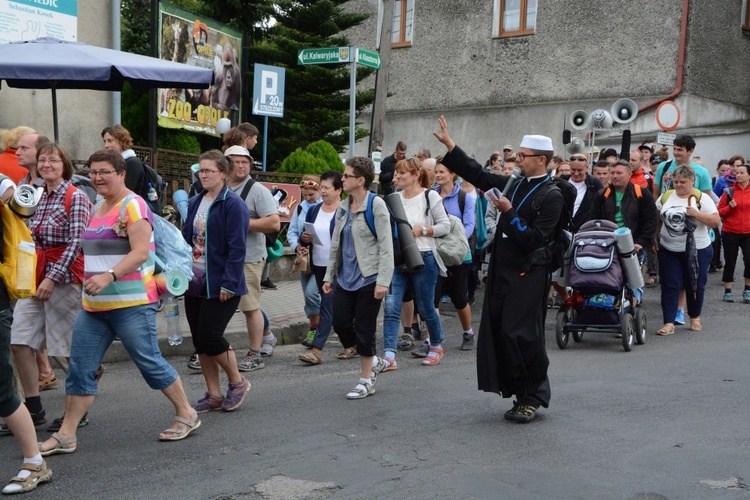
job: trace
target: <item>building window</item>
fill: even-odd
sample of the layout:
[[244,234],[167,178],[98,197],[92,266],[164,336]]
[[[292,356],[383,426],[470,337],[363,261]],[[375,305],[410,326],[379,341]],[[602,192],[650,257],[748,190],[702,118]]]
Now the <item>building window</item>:
[[411,46],[413,38],[414,2],[414,0],[396,0],[394,7],[392,42],[392,47],[400,47]]
[[493,36],[498,37],[520,36],[533,34],[536,26],[537,0],[494,0],[494,23]]
[[750,8],[748,8],[748,0],[743,0],[742,7],[742,14],[741,25],[743,30],[750,31]]

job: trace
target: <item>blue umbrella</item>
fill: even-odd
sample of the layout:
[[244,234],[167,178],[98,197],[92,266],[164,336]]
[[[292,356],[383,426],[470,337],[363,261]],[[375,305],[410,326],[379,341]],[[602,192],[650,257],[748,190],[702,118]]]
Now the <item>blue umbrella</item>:
[[56,141],[58,136],[57,102],[56,89],[86,89],[108,91],[121,91],[126,80],[136,89],[163,88],[181,88],[202,89],[209,88],[214,82],[213,70],[81,43],[50,38],[41,38],[31,41],[0,44],[0,78],[10,87],[31,89],[50,88],[52,92],[54,132]]

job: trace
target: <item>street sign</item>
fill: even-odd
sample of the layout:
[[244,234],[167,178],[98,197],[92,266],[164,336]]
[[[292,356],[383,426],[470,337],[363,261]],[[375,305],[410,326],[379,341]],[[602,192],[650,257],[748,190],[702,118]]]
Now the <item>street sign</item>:
[[657,143],[662,145],[669,146],[673,146],[676,138],[676,134],[675,134],[661,132],[657,134]]
[[672,101],[663,101],[658,107],[656,111],[656,121],[660,128],[666,132],[669,132],[676,129],[679,124],[681,116],[680,110],[676,103]]
[[376,52],[370,51],[364,49],[358,48],[356,51],[356,61],[358,64],[378,70],[380,69],[381,63],[380,54]]
[[303,49],[298,51],[298,65],[322,64],[345,63],[350,62],[350,47],[331,47],[329,48],[313,48]]
[[254,64],[253,114],[262,116],[281,117],[285,116],[284,115],[285,68],[271,66],[259,64]]

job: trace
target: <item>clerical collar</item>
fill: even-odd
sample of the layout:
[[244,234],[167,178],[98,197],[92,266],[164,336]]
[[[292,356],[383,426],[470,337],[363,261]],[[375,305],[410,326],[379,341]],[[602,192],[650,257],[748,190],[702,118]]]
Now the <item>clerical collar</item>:
[[537,175],[539,176],[526,177],[527,181],[529,181],[543,178],[548,176],[548,174],[546,172],[545,174]]

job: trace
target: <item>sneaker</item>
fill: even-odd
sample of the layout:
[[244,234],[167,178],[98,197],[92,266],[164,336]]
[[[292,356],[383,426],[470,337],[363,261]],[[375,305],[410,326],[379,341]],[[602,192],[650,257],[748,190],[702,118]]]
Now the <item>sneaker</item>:
[[442,295],[441,300],[440,298],[440,303],[450,303],[451,301],[451,299],[449,295]]
[[750,290],[744,290],[743,293],[743,302],[746,304],[750,304]]
[[38,382],[39,392],[43,391],[53,389],[59,386],[59,382],[55,375],[54,371],[52,371],[47,375],[45,376],[40,373],[38,378]]
[[187,362],[187,367],[192,370],[201,371],[201,367],[200,360],[197,353],[193,353],[189,359],[188,364]]
[[520,423],[527,423],[534,419],[536,415],[537,407],[531,405],[523,404],[515,403],[512,409],[505,413],[504,417],[508,420]]
[[221,409],[226,412],[233,411],[237,409],[243,402],[247,393],[250,389],[251,385],[249,381],[243,377],[241,382],[234,384],[230,383],[228,386],[227,392],[221,405]]
[[429,343],[425,342],[422,344],[417,348],[411,351],[411,355],[414,357],[423,358],[427,357],[428,353],[429,353],[430,347]]
[[[47,421],[45,417],[46,412],[43,408],[40,412],[36,413],[30,413],[34,426],[39,426],[45,424]],[[5,423],[0,425],[0,435],[8,435],[12,434],[12,433],[7,424]]]
[[460,349],[463,350],[470,350],[474,349],[474,337],[475,337],[474,333],[469,334],[465,333],[464,332],[462,343]]
[[679,309],[678,308],[675,318],[675,322],[674,320],[675,325],[685,325],[685,315],[683,310]]
[[360,382],[350,391],[346,394],[346,398],[350,400],[362,399],[374,394],[375,391],[374,384],[370,383],[364,383]]
[[420,322],[417,327],[418,328],[411,327],[411,334],[415,341],[425,340],[427,336],[426,331],[427,331],[424,322]]
[[[59,418],[54,419],[52,423],[47,427],[47,432],[58,432],[61,426],[64,419],[65,413],[63,416]],[[79,422],[77,427],[80,428],[86,427],[89,423],[87,412]]]
[[717,268],[716,265],[712,264],[709,266],[708,273],[710,274],[714,274],[717,272]]
[[277,338],[273,335],[270,340],[264,339],[260,351],[261,356],[266,357],[273,355],[274,348],[277,343]]
[[262,289],[275,290],[277,290],[278,287],[274,284],[270,278],[266,278],[268,279],[262,280],[260,284]]
[[[725,302],[732,303],[734,302],[733,293],[731,292],[725,292],[722,300]],[[743,294],[743,299],[744,297],[744,292]]]
[[445,355],[445,351],[442,347],[438,348],[430,347],[429,352],[426,358],[422,362],[422,366],[434,366],[438,365]]
[[474,305],[476,301],[474,293],[469,293],[467,299],[468,304],[473,305]]
[[310,329],[301,343],[302,345],[308,348],[312,348],[313,346],[313,341],[315,337],[316,333],[316,329]]
[[265,368],[265,363],[263,359],[259,353],[255,353],[249,350],[246,357],[242,359],[237,361],[238,369],[241,372],[249,372]]
[[403,333],[399,338],[397,345],[397,348],[402,351],[406,351],[412,349],[414,346],[414,337],[409,333]]
[[224,398],[223,396],[219,397],[212,395],[208,392],[206,392],[203,398],[199,399],[197,403],[191,407],[196,410],[197,413],[204,413],[208,412],[222,409]]

